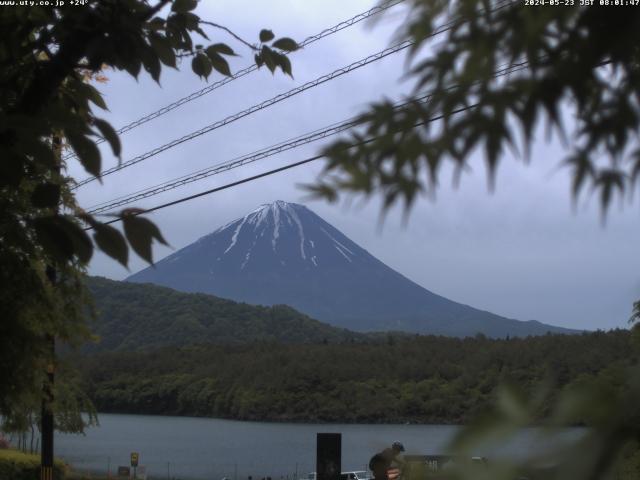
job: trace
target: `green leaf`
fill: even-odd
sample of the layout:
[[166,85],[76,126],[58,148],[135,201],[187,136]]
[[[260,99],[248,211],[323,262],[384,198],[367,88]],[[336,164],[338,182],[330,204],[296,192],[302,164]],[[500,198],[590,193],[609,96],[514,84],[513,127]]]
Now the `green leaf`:
[[22,157],[12,152],[6,155],[4,161],[0,161],[0,186],[6,186],[17,187],[25,176],[24,161]]
[[192,13],[181,13],[175,15],[179,17],[185,28],[189,30],[197,31],[205,38],[207,38],[205,34],[201,30],[199,27],[200,18],[196,15]]
[[273,73],[277,65],[276,61],[273,54],[275,53],[267,46],[263,46],[260,54],[262,59],[269,70]]
[[85,84],[86,88],[85,93],[90,101],[100,108],[104,110],[108,110],[107,106],[100,92],[94,87],[88,84]]
[[607,212],[612,198],[613,193],[617,190],[622,194],[624,191],[624,173],[620,171],[612,169],[604,169],[598,173],[598,177],[595,183],[600,189],[601,196],[600,196],[602,211],[604,215]]
[[93,86],[85,82],[80,79],[69,80],[69,86],[75,91],[78,96],[83,98],[93,103],[100,108],[104,110],[108,110],[103,98],[98,90]]
[[55,220],[55,217],[42,217],[33,220],[33,224],[37,239],[47,253],[62,262],[66,262],[72,259],[74,252],[73,243],[64,230],[61,229]]
[[63,223],[64,227],[71,238],[74,248],[74,252],[76,256],[82,264],[87,264],[91,259],[93,252],[93,245],[87,233],[74,222],[66,218]]
[[34,207],[39,208],[49,208],[57,206],[60,200],[61,189],[60,184],[48,183],[37,185],[31,196],[31,202]]
[[142,63],[138,57],[136,51],[136,56],[129,57],[125,57],[124,62],[124,69],[132,76],[137,79],[141,68]]
[[262,58],[259,54],[255,54],[254,56],[254,60],[257,66],[260,67],[264,64],[264,60]]
[[115,130],[109,123],[104,120],[95,118],[94,120],[94,124],[100,131],[103,137],[110,145],[114,154],[118,157],[120,157],[121,151],[121,145],[118,134]]
[[175,12],[182,13],[188,12],[195,9],[197,7],[198,1],[196,0],[174,0],[171,10]]
[[633,166],[631,172],[630,179],[633,184],[640,178],[640,147],[632,153],[630,157],[630,161],[632,161]]
[[297,50],[300,48],[296,41],[288,37],[284,37],[279,39],[272,43],[272,47],[289,52],[292,52]]
[[163,31],[165,28],[165,19],[159,17],[155,17],[149,21],[147,25],[149,29],[155,32],[159,31]]
[[592,162],[585,151],[578,151],[576,154],[566,159],[564,163],[573,167],[572,194],[574,201],[576,200],[585,183],[589,179],[593,179],[595,172]]
[[281,70],[286,74],[293,78],[292,72],[292,68],[291,63],[289,59],[286,55],[282,54],[272,51],[272,55],[274,59],[278,66],[280,66]]
[[145,69],[151,76],[155,81],[159,83],[159,81],[161,70],[161,64],[157,54],[153,48],[144,44],[139,50],[139,54]]
[[498,393],[498,406],[505,417],[517,424],[525,424],[529,418],[529,414],[524,396],[520,393],[506,386],[502,386]]
[[192,69],[197,75],[201,77],[208,78],[209,74],[211,73],[212,67],[211,63],[209,59],[206,55],[199,53],[193,58],[192,63]]
[[168,245],[158,228],[154,223],[147,219],[134,214],[132,210],[124,210],[121,215],[122,220],[126,237],[133,250],[142,258],[149,263],[153,265],[152,252],[152,244],[154,239],[163,244]]
[[206,53],[209,58],[214,69],[220,73],[226,76],[231,76],[230,68],[228,62],[219,54],[214,51],[211,51],[210,48],[207,48]]
[[197,32],[199,35],[208,40],[209,40],[209,38],[204,30],[198,25],[196,25],[192,30]]
[[237,56],[237,55],[233,50],[232,48],[227,45],[223,43],[217,43],[212,45],[207,48],[207,52],[210,50],[217,53],[230,56]]
[[31,142],[21,142],[20,146],[24,153],[32,158],[36,162],[46,167],[51,168],[56,166],[58,162],[57,162],[55,154],[50,144],[39,141],[35,141]]
[[93,245],[90,239],[84,230],[70,217],[66,216],[55,215],[53,216],[36,218],[33,223],[38,239],[48,253],[52,255],[62,262],[70,261],[75,255],[82,264],[88,263],[91,258],[93,251]]
[[175,53],[173,49],[169,40],[165,37],[150,31],[149,37],[149,41],[161,62],[166,65],[170,67],[176,68],[176,60]]
[[101,157],[100,152],[94,142],[90,140],[87,136],[73,132],[66,131],[65,134],[67,140],[75,152],[84,168],[91,174],[97,177],[100,177],[101,167]]
[[264,29],[260,31],[259,36],[260,41],[264,43],[264,42],[268,42],[272,40],[275,36],[273,32],[270,30]]
[[93,238],[98,247],[105,253],[116,260],[125,267],[127,267],[129,250],[124,237],[117,229],[108,225],[98,222],[93,222],[93,227],[95,231]]

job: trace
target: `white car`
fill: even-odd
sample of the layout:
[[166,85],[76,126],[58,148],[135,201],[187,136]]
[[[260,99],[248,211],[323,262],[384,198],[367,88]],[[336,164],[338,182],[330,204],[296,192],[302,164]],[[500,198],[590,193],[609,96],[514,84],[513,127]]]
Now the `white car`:
[[340,476],[340,480],[370,480],[371,477],[367,471],[350,471],[348,472],[342,472]]
[[[370,480],[371,478],[367,471],[348,471],[346,472],[341,472],[340,476],[340,480]],[[317,480],[317,472],[310,472],[304,477],[299,480]]]

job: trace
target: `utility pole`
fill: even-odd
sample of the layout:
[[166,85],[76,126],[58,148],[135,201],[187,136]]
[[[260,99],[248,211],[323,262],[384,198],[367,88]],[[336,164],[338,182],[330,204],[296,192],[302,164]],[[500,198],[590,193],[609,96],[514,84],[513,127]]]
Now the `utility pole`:
[[[54,437],[53,433],[54,429],[53,406],[54,394],[53,396],[54,378],[54,371],[55,341],[53,335],[47,334],[45,338],[49,351],[48,354],[49,357],[46,369],[46,379],[43,386],[43,392],[41,420],[41,433],[42,437],[41,450],[41,480],[53,480]],[[56,277],[55,270],[51,267],[47,267],[47,274],[51,282],[55,282]]]
[[[41,447],[41,469],[40,480],[53,480],[54,452],[54,416],[53,412],[54,390],[55,360],[55,339],[53,334],[47,333],[44,340],[45,341],[47,353],[46,377],[43,387],[43,394],[41,412],[41,434],[42,438]],[[60,169],[62,141],[60,136],[54,135],[52,138],[52,146],[56,162],[55,173],[59,175]],[[57,273],[55,269],[52,265],[47,265],[46,270],[47,278],[52,285],[55,285],[57,281]]]

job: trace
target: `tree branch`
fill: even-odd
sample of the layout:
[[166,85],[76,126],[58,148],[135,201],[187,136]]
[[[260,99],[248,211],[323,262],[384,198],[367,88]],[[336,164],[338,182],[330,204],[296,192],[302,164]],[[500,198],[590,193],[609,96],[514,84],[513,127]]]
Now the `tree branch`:
[[33,80],[22,96],[21,100],[18,104],[18,110],[28,114],[34,114],[43,107],[64,80],[80,61],[84,55],[85,47],[92,36],[97,34],[94,32],[83,32],[78,32],[67,41],[49,61],[43,62],[39,72],[35,76]]
[[[65,41],[47,62],[43,62],[31,83],[27,88],[18,104],[18,109],[29,114],[34,114],[47,102],[63,81],[79,64],[85,53],[86,47],[90,39],[102,33],[94,30],[78,30]],[[145,22],[173,0],[160,0],[155,6],[151,8],[140,18],[140,22]]]
[[259,50],[255,45],[250,43],[242,38],[226,27],[209,21],[200,20],[200,23],[208,25],[225,31],[233,37],[251,49],[255,51]]
[[196,55],[197,52],[195,51],[188,51],[190,52],[180,53],[175,55],[176,57],[181,59],[182,58],[191,57],[195,55]]
[[146,21],[150,19],[157,13],[165,6],[173,0],[161,0],[160,2],[153,7],[147,12],[145,14],[142,19],[142,20]]

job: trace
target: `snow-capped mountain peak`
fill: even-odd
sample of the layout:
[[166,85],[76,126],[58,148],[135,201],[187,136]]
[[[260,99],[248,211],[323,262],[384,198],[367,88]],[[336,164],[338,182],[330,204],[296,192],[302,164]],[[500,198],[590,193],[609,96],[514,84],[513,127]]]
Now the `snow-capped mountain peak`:
[[538,322],[519,322],[454,302],[431,292],[411,281],[378,260],[305,206],[279,200],[261,206],[158,262],[154,267],[147,268],[129,277],[129,281],[154,283],[187,292],[201,292],[248,303],[265,305],[286,304],[321,321],[356,330],[395,330],[465,336],[481,332],[491,336],[522,335],[561,330]]
[[[235,258],[234,253],[242,250],[243,259],[239,266],[240,270],[246,268],[255,257],[255,253],[263,249],[269,243],[272,251],[282,262],[304,262],[316,268],[324,259],[330,264],[337,259],[351,263],[356,255],[354,245],[346,246],[350,242],[346,237],[338,239],[342,235],[303,205],[278,200],[272,203],[262,205],[246,215],[223,226],[210,235],[200,240],[209,243],[220,243],[222,238],[229,238],[221,256],[216,258],[217,262],[224,261],[223,257],[229,255]],[[172,255],[166,259],[171,260]]]

